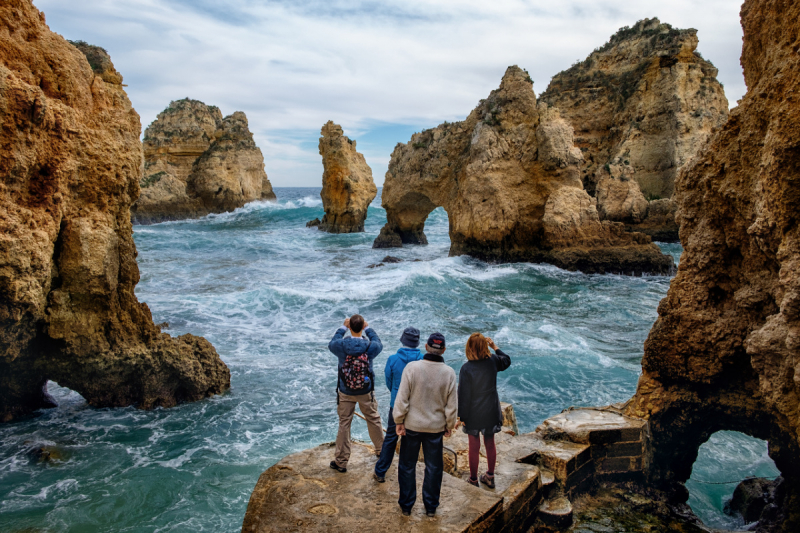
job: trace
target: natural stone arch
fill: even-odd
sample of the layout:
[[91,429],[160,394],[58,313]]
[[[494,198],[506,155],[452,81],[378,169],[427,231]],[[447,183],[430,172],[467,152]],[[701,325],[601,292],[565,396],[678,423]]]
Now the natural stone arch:
[[683,251],[679,271],[659,309],[659,316],[644,345],[643,370],[634,398],[627,405],[628,414],[649,419],[652,436],[651,480],[669,487],[688,478],[698,447],[710,430],[734,430],[768,441],[772,458],[788,483],[792,513],[786,520],[783,531],[800,531],[800,340],[800,228],[796,222],[800,204],[800,127],[800,108],[794,95],[800,88],[800,59],[795,38],[800,24],[800,4],[769,0],[746,0],[741,11],[745,38],[741,59],[748,91],[725,125],[678,176],[676,190]]
[[573,143],[573,129],[560,116],[557,110],[537,105],[530,77],[519,66],[508,67],[500,86],[476,107],[464,121],[444,124],[414,135],[407,144],[398,144],[392,154],[382,193],[382,204],[387,213],[387,223],[373,245],[377,248],[396,247],[411,243],[425,243],[424,222],[429,212],[440,205],[447,211],[450,223],[451,255],[469,255],[489,261],[514,262],[518,261],[547,262],[571,270],[636,274],[644,272],[669,273],[673,267],[672,259],[664,255],[645,235],[626,233],[622,224],[600,221],[594,200],[583,190],[578,165],[583,156]]

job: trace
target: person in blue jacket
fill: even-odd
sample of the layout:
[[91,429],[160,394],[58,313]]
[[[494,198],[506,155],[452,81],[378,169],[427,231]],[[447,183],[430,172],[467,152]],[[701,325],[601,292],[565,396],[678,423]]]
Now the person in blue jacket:
[[[381,450],[384,438],[382,424],[374,394],[374,381],[373,360],[382,350],[382,344],[378,336],[361,315],[356,314],[344,321],[343,325],[338,328],[329,344],[329,349],[338,359],[337,406],[339,425],[335,448],[335,459],[330,463],[330,467],[342,473],[346,472],[351,451],[350,440],[350,428],[357,403],[367,422],[369,435],[376,450]],[[343,337],[349,329],[350,337]]]
[[404,331],[400,339],[402,346],[397,352],[388,358],[385,368],[386,387],[391,391],[388,425],[380,456],[375,466],[374,475],[375,480],[382,483],[385,481],[385,476],[393,460],[398,440],[398,436],[396,432],[396,426],[393,416],[392,411],[400,384],[403,371],[408,363],[423,359],[423,353],[418,349],[420,332],[416,328],[408,327]]

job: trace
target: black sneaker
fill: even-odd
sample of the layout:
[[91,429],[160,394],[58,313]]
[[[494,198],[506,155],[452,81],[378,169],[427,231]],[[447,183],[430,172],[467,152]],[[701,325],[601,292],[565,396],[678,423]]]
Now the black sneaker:
[[410,509],[406,510],[407,509],[401,509],[402,511],[402,515],[405,516],[409,516],[411,515],[411,511]]
[[331,461],[330,466],[332,469],[336,470],[341,473],[346,473],[347,469],[343,467],[340,467],[335,461]]
[[435,517],[436,512],[435,508],[434,510],[426,510],[426,516],[431,518]]
[[376,481],[380,483],[384,483],[385,481],[385,477],[382,477],[380,476],[376,473],[374,473],[373,476],[375,481]]

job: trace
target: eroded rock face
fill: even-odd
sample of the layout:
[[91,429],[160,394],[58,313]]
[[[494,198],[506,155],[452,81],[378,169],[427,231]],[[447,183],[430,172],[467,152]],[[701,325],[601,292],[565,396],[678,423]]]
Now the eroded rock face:
[[508,69],[499,87],[477,106],[465,121],[444,124],[413,136],[409,143],[397,146],[392,155],[382,194],[382,205],[386,209],[388,221],[373,246],[377,248],[428,243],[424,233],[424,223],[429,213],[438,206],[444,206],[450,221],[451,255],[471,255],[485,260],[547,262],[567,269],[587,272],[668,273],[673,267],[672,259],[666,256],[643,234],[627,233],[622,223],[600,221],[595,200],[584,191],[580,177],[581,151],[574,146],[572,128],[555,109],[537,105],[530,78],[522,69],[515,66]]
[[[643,202],[672,198],[676,175],[706,141],[711,132],[725,123],[728,116],[728,103],[722,87],[716,79],[717,69],[696,52],[698,42],[696,30],[678,30],[655,19],[644,19],[631,28],[623,28],[605,45],[571,68],[555,76],[539,100],[560,109],[564,118],[575,128],[575,141],[585,157],[581,165],[582,180],[588,192],[598,198],[598,208],[602,219],[622,222],[659,239],[678,240],[678,228],[674,220],[655,219],[645,224],[647,209],[642,207]],[[638,196],[636,202],[630,202],[631,195]],[[623,189],[631,190],[629,195],[622,194]],[[632,192],[635,185],[640,191]]]
[[735,430],[769,441],[770,454],[793,491],[783,531],[800,531],[800,274],[800,231],[797,224],[800,201],[800,59],[796,37],[800,28],[800,4],[771,0],[747,0],[741,10],[744,38],[742,61],[748,92],[725,125],[681,173],[675,183],[681,241],[684,248],[679,270],[659,308],[659,316],[645,344],[643,371],[636,394],[628,406],[629,413],[650,418],[653,441],[652,479],[666,483],[688,479],[700,445],[718,430]]
[[332,233],[346,233],[363,232],[368,207],[377,194],[377,188],[374,183],[371,169],[367,164],[363,155],[356,150],[356,142],[343,135],[343,128],[329,120],[322,128],[319,143],[319,152],[323,159],[324,169],[321,196],[325,214],[320,224],[314,224],[318,229]]
[[195,100],[185,99],[171,103],[146,130],[144,140],[145,168],[141,183],[141,195],[132,208],[134,222],[147,223],[199,217],[212,213],[232,211],[253,200],[275,200],[275,195],[265,172],[263,155],[255,143],[244,113],[238,111],[223,119],[220,109]]
[[161,333],[153,323],[148,306],[137,301],[133,290],[139,279],[130,215],[130,204],[138,195],[142,156],[139,119],[121,85],[122,80],[105,52],[96,47],[81,46],[82,52],[48,29],[41,13],[27,0],[9,0],[0,5],[0,226],[0,420],[5,421],[53,404],[46,392],[46,381],[53,380],[80,393],[94,406],[169,406],[219,393],[229,387],[230,373],[208,340],[188,334],[176,339]]

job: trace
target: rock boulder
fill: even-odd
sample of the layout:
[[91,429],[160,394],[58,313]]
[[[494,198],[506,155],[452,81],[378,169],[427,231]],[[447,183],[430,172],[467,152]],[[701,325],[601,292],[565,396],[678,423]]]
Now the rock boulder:
[[7,421],[53,403],[45,388],[49,379],[78,392],[93,406],[169,406],[219,393],[229,387],[230,373],[208,340],[188,334],[176,339],[159,331],[146,304],[138,302],[134,290],[139,278],[129,207],[139,193],[142,159],[139,118],[122,87],[122,78],[102,49],[83,44],[78,49],[47,28],[44,17],[28,0],[9,0],[0,4],[0,245],[0,420]]
[[476,107],[465,121],[445,124],[414,135],[409,143],[397,146],[392,155],[382,194],[382,204],[387,212],[387,223],[373,245],[377,248],[428,243],[423,230],[428,213],[442,205],[449,215],[451,244],[450,255],[469,255],[491,261],[525,261],[550,263],[567,269],[587,272],[668,273],[673,267],[672,259],[663,255],[645,234],[628,234],[621,223],[600,220],[594,199],[583,190],[579,168],[583,154],[574,146],[572,128],[555,109],[537,105],[530,76],[516,65],[507,70],[500,86]]
[[377,188],[373,181],[372,172],[363,155],[356,150],[356,142],[343,135],[343,128],[329,120],[322,128],[319,143],[319,152],[323,159],[324,169],[321,196],[325,214],[320,224],[315,224],[320,230],[332,233],[346,233],[363,232],[368,207],[377,194]]

